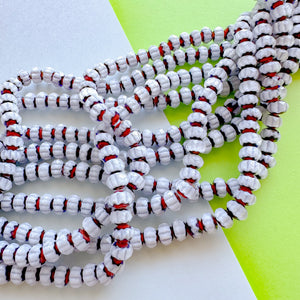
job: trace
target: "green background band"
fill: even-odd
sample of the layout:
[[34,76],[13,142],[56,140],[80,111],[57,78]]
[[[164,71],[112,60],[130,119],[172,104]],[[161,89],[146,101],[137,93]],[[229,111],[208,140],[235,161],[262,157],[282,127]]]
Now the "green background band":
[[[300,103],[299,99],[300,87],[300,72],[293,76],[293,82],[288,88],[288,95],[286,99],[290,107],[287,113],[283,115],[283,124],[280,132],[282,137],[278,143],[278,152],[275,156],[278,165],[273,169],[269,169],[269,177],[262,181],[262,188],[256,192],[257,202],[254,207],[248,207],[249,218],[243,222],[235,221],[233,228],[225,231],[226,236],[244,271],[258,299],[300,299],[299,281],[300,277],[299,272],[300,267],[299,250],[300,243],[299,234],[299,211],[300,191],[298,182],[299,174],[299,122]],[[251,10],[256,2],[250,0],[244,1],[237,0],[225,1],[220,0],[212,1],[201,1],[197,0],[181,1],[175,0],[171,1],[161,0],[142,1],[134,0],[109,0],[134,50],[146,49],[151,45],[158,45],[162,41],[166,41],[171,34],[179,35],[183,30],[189,33],[193,30],[208,26],[213,29],[217,26],[225,27],[235,22],[240,13]],[[202,180],[211,180],[218,176],[226,179],[239,176],[237,166],[240,161],[238,154],[240,147],[238,140],[232,143],[226,143],[221,149],[213,149],[209,155],[204,155],[205,164],[201,171]],[[168,108],[165,112],[167,117],[171,124],[179,125],[190,112],[190,107],[181,106],[177,109]],[[211,200],[211,208],[224,207],[229,198]]]

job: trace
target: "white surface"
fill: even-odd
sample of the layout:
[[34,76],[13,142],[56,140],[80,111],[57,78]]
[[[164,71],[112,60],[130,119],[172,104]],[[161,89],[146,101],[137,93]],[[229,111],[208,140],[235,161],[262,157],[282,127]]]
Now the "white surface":
[[[20,68],[28,70],[35,66],[45,67],[51,66],[60,71],[79,75],[86,69],[107,58],[125,54],[132,49],[108,1],[104,0],[82,1],[24,1],[20,0],[2,1],[0,9],[0,36],[1,40],[0,53],[0,82],[15,75]],[[0,287],[0,299],[31,299],[36,296],[40,299],[81,299],[86,296],[90,299],[195,299],[256,299],[222,231],[218,230],[217,234],[204,236],[199,240],[188,239],[181,243],[175,242],[167,248],[161,245],[154,249],[145,249],[135,253],[127,264],[123,273],[118,275],[110,286],[104,287],[99,285],[93,288],[84,287],[78,290],[68,288],[61,290],[54,287],[45,288],[41,286],[30,287],[26,285],[16,287],[10,284]],[[109,191],[101,185],[81,184],[59,180],[46,183],[37,182],[13,189],[13,192],[27,192],[62,194],[76,193],[82,196],[100,197]],[[48,229],[59,229],[65,226],[72,229],[81,225],[82,217],[31,215],[21,215],[0,213],[11,220],[26,221],[34,225],[41,225]],[[61,123],[79,126],[90,124],[89,118],[83,113],[56,112],[52,113],[27,113],[23,114],[24,124],[45,123]],[[179,217],[184,219],[189,215],[200,216],[211,209],[207,203],[184,204],[182,212],[175,215],[169,213],[165,216],[148,218],[145,222],[135,221],[132,224],[143,228],[150,225],[155,226],[162,222],[169,222]],[[136,122],[144,127],[168,127],[168,121],[162,112],[140,116]],[[83,266],[86,262],[99,262],[103,259],[99,254],[92,256],[78,254],[60,259],[63,264]],[[159,167],[151,174],[172,178],[176,178],[181,164],[173,164],[166,168]]]

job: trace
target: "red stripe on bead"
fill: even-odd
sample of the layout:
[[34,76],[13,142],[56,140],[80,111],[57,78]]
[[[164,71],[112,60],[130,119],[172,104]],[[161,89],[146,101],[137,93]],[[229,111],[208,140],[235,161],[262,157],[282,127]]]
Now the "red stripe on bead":
[[108,142],[104,141],[97,143],[97,148],[100,149],[101,149],[106,146],[110,145]]
[[163,46],[162,48],[161,44],[158,48],[161,56],[164,56]]
[[146,84],[145,88],[148,92],[151,96],[151,90],[149,86],[147,85]]
[[7,150],[16,150],[19,148],[16,146],[6,146]]
[[64,285],[66,286],[68,284],[69,280],[70,273],[70,269],[67,269],[67,271],[65,277]]
[[94,82],[93,78],[86,75],[85,74],[84,79],[87,81]]
[[130,205],[128,204],[123,203],[119,204],[118,205],[116,204],[112,206],[117,210],[121,210],[125,209]]
[[252,194],[252,190],[248,187],[242,186],[240,186],[240,190],[245,191],[251,194]]
[[130,225],[126,223],[121,223],[123,224],[117,224],[116,228],[117,230],[131,228],[131,226]]
[[1,92],[1,94],[12,94],[12,91],[8,89],[3,89]]
[[112,91],[111,90],[110,85],[108,84],[106,84],[106,92]]
[[129,244],[128,240],[124,239],[125,240],[116,240],[116,246],[120,248],[126,248],[130,245]]
[[15,239],[16,235],[16,233],[18,229],[19,226],[17,226],[19,225],[15,226],[13,231],[11,233],[11,238],[14,239]]
[[100,229],[102,225],[96,218],[92,218],[93,221]]
[[255,129],[251,128],[247,128],[243,130],[240,132],[244,134],[245,133],[251,132],[256,133]]
[[139,103],[140,103],[140,99],[137,94],[134,94],[134,99]]
[[206,115],[206,112],[202,111],[204,110],[198,109],[197,108],[192,110],[195,112],[201,113],[205,115]]
[[271,7],[271,9],[274,9],[279,6],[284,4],[284,2],[282,1],[278,1],[274,3]]
[[208,86],[207,88],[209,88],[215,92],[216,94],[217,92],[217,91],[216,87],[212,86]]
[[155,152],[155,156],[157,161],[159,162],[160,161],[158,152]]
[[226,39],[229,32],[229,27],[227,27],[224,31],[224,36]]
[[62,138],[65,140],[67,138],[65,137],[67,128],[65,126],[62,131]]
[[232,195],[232,193],[228,184],[226,184],[226,190],[229,195]]
[[274,98],[272,99],[267,101],[268,103],[280,101],[279,100],[278,98]]
[[111,119],[111,125],[113,126],[118,122],[120,118],[119,114],[116,113]]
[[76,170],[76,166],[74,166],[70,172],[69,178],[74,178]]
[[56,242],[54,244],[54,249],[56,253],[56,254],[60,255],[61,254],[59,250]]
[[182,197],[186,199],[187,198],[183,193],[178,190],[177,189],[177,193]]
[[212,187],[213,194],[217,195],[217,192],[215,184],[211,184],[211,189]]
[[268,21],[266,19],[262,19],[258,21],[254,24],[258,25],[264,23],[268,23]]
[[30,236],[30,234],[32,230],[33,229],[29,229],[29,231],[27,232],[25,240],[28,241]]
[[191,122],[190,125],[193,126],[198,127],[202,127],[202,124],[199,122]]
[[36,210],[39,211],[40,209],[40,197],[38,197],[36,203]]
[[204,226],[202,222],[203,221],[198,219],[197,226],[198,226],[200,231],[204,231]]
[[67,207],[68,199],[67,201],[66,197],[63,203],[63,211],[65,212]]
[[40,235],[40,241],[38,241],[42,244],[45,233],[45,231],[44,229]]
[[112,278],[113,276],[114,278],[114,273],[110,272],[105,266],[103,269],[103,270],[106,274],[107,276]]
[[90,238],[87,232],[83,229],[79,229],[79,231],[82,235],[83,239],[88,243],[90,242]]
[[0,254],[0,260],[2,260],[3,253],[5,249],[7,246],[5,246],[1,249]]
[[9,120],[5,122],[5,126],[8,127],[11,125],[13,125],[17,124],[17,121],[15,120]]
[[111,155],[104,157],[103,161],[104,159],[104,162],[106,162],[112,159],[117,158],[117,155]]
[[98,116],[97,119],[97,121],[102,121],[104,113],[105,113],[105,110],[102,110]]
[[152,210],[151,204],[149,201],[147,205],[148,213],[151,214]]
[[42,127],[39,127],[38,135],[40,140],[42,140],[43,136],[42,135]]
[[195,183],[196,180],[195,180],[191,178],[187,178],[189,179],[185,179],[185,181],[190,183],[191,184]]
[[167,206],[163,197],[161,197],[161,204],[162,210],[166,210]]
[[156,189],[157,185],[157,181],[154,180],[152,190],[153,193]]
[[254,106],[254,104],[249,104],[245,105],[242,105],[242,108],[245,110],[249,108],[253,108]]
[[247,204],[240,199],[236,199],[236,203],[237,201],[240,205],[241,204],[244,208]]
[[41,264],[44,264],[46,261],[45,257],[43,253],[43,248],[41,248],[40,253],[40,258],[39,259]]
[[277,75],[277,73],[275,72],[273,72],[271,73],[264,74],[269,77],[273,77]]
[[250,172],[243,172],[244,175],[247,176],[254,178],[254,174]]
[[141,243],[144,244],[145,242],[144,237],[144,233],[141,233],[140,235],[141,239]]
[[133,183],[129,183],[128,182],[127,187],[132,190],[136,190],[137,188]]
[[269,164],[264,161],[258,161],[267,168],[269,168]]
[[118,266],[122,264],[124,262],[121,260],[116,259],[118,258],[112,257],[111,257],[113,264],[117,265]]
[[175,196],[179,202],[180,203],[181,203],[181,199],[179,195],[175,192],[174,193]]
[[259,60],[257,61],[260,63],[265,64],[270,62],[273,61],[273,57],[271,55],[270,57],[266,57]]
[[193,237],[193,231],[192,233],[191,228],[187,225],[189,224],[185,224],[185,227],[186,233]]
[[56,267],[52,267],[54,268],[51,270],[50,278],[50,282],[54,282],[54,278],[56,269]]
[[168,43],[167,43],[171,51],[173,50],[173,46],[171,42],[172,41],[168,41]]
[[51,138],[54,139],[55,137],[55,133],[56,131],[54,127],[51,131]]
[[202,31],[200,32],[201,38],[202,42],[204,39],[204,32]]
[[126,137],[129,133],[130,135],[131,129],[130,128],[126,128],[122,133],[120,136],[122,137]]
[[244,38],[240,40],[239,43],[242,43],[248,41],[250,40],[248,38]]
[[7,131],[6,134],[6,136],[16,136],[20,137],[21,135],[21,134],[14,131]]
[[214,41],[215,37],[215,32],[213,30],[212,34],[212,38]]
[[184,41],[180,36],[179,42],[180,40],[180,46],[183,47],[184,45]]
[[253,116],[248,115],[245,119],[246,120],[250,120],[257,121],[257,118]]
[[70,234],[67,235],[67,240],[71,246],[75,246],[74,245],[72,238],[72,235]]
[[202,97],[198,97],[199,102],[200,101],[207,102],[208,104],[209,100],[208,102],[207,98],[200,96]]
[[243,160],[253,160],[253,158],[251,157],[244,157]]

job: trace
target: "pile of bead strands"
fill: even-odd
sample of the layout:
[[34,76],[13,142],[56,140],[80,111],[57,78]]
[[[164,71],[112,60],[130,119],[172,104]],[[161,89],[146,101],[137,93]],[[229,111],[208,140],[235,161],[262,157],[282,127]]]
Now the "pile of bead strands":
[[[233,219],[244,220],[247,216],[246,206],[256,203],[252,192],[260,187],[259,179],[267,177],[267,169],[276,165],[273,156],[277,149],[276,142],[280,136],[277,129],[281,126],[280,114],[287,110],[288,106],[282,99],[286,96],[285,86],[291,82],[290,74],[296,72],[299,66],[300,8],[297,1],[268,0],[258,2],[252,12],[242,14],[234,25],[230,25],[224,30],[218,27],[213,31],[206,27],[201,30],[170,37],[168,42],[114,60],[108,60],[85,72],[82,78],[57,72],[49,67],[42,71],[36,68],[29,73],[21,70],[16,79],[11,79],[2,84],[0,105],[1,119],[6,128],[2,141],[0,170],[1,210],[34,213],[38,211],[45,213],[54,212],[82,213],[85,217],[81,228],[73,231],[63,229],[57,232],[0,218],[0,229],[3,239],[0,243],[0,284],[9,282],[47,285],[80,287],[84,283],[90,287],[97,283],[108,284],[123,267],[126,260],[132,256],[133,250],[139,250],[144,245],[151,248],[156,246],[158,241],[167,246],[174,239],[181,241],[188,235],[199,238],[204,232],[212,233],[220,226],[226,228],[232,227]],[[111,196],[94,201],[89,198],[83,199],[75,195],[69,197],[31,194],[14,194],[10,192],[13,183],[20,185],[39,178],[44,181],[62,176],[95,183],[101,181],[112,190]],[[207,213],[200,218],[190,217],[185,221],[176,220],[170,225],[163,223],[156,228],[148,227],[143,232],[129,225],[134,214],[140,217],[146,217],[151,214],[159,215],[168,210],[179,211],[183,201],[211,200],[214,196],[225,197],[228,192],[234,198],[227,203],[226,209],[218,208],[213,214]],[[225,141],[233,141],[238,134],[241,146],[239,170],[241,175],[226,182],[219,177],[212,183],[201,181],[198,169],[204,164],[200,154],[211,152],[212,147],[221,147]],[[28,127],[21,124],[20,109],[40,109],[45,108],[68,108],[75,111],[85,110],[96,124],[93,130],[59,125],[55,127],[50,125]],[[188,105],[193,99],[192,112],[182,125],[154,131],[133,129],[129,117],[145,109],[163,109],[168,105],[175,108],[182,102]],[[92,253],[100,250],[104,255],[104,262],[97,264],[88,264],[83,268],[52,265],[63,255],[70,255],[74,250]],[[172,159],[182,161],[184,166],[180,171],[178,179],[172,181],[147,175],[156,164],[168,165]],[[20,90],[32,82],[37,84],[42,81],[74,91],[70,94],[46,93],[19,95]],[[228,99],[212,113],[212,106],[219,96],[227,97],[234,90],[234,99]],[[173,71],[177,65],[193,64],[197,61],[203,64],[202,68],[193,67],[189,70]],[[101,235],[102,228],[110,224],[116,224],[112,234]],[[145,197],[134,198],[137,191],[154,195],[149,199]],[[113,74],[126,72],[130,72],[119,79],[109,79]],[[208,58],[218,62],[213,66],[207,62]],[[199,45],[213,41],[209,48]],[[266,126],[260,131],[259,120]],[[192,82],[193,89],[186,88]],[[53,160],[48,163],[40,160]],[[17,240],[19,244],[10,241]]]

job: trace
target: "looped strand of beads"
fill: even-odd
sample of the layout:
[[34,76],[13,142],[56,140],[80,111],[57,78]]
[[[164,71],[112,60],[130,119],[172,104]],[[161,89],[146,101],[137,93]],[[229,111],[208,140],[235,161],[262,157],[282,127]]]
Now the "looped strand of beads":
[[[299,46],[300,6],[296,0],[259,0],[251,13],[242,14],[234,25],[230,25],[224,30],[218,26],[213,31],[207,27],[177,36],[171,36],[168,41],[113,60],[109,59],[84,72],[83,77],[65,75],[50,68],[42,70],[35,68],[30,72],[20,71],[17,78],[8,80],[1,85],[0,108],[1,120],[6,129],[0,144],[0,207],[2,211],[57,213],[67,212],[73,214],[81,213],[84,217],[81,228],[71,231],[67,229],[56,231],[0,218],[0,233],[3,239],[0,243],[0,284],[11,282],[18,284],[25,282],[33,286],[37,281],[46,286],[54,283],[56,287],[104,284],[108,284],[123,267],[135,250],[141,249],[143,245],[153,249],[159,242],[167,246],[175,239],[182,241],[189,235],[196,238],[205,233],[213,233],[219,225],[224,228],[232,227],[233,219],[244,220],[247,216],[246,206],[255,204],[256,199],[253,192],[260,187],[260,179],[266,178],[269,168],[276,164],[272,155],[277,151],[276,141],[280,138],[278,129],[281,125],[280,114],[287,111],[288,105],[283,99],[286,93],[285,87],[291,82],[291,74],[298,70],[300,55]],[[63,176],[68,179],[87,180],[93,183],[103,182],[111,191],[110,196],[96,200],[75,195],[70,196],[11,193],[13,183],[19,185],[39,179],[43,181]],[[238,134],[241,146],[239,169],[240,176],[226,181],[218,177],[211,183],[205,181],[199,182],[201,176],[199,170],[204,164],[201,155],[209,153],[213,147],[221,147],[225,141],[233,141]],[[219,208],[212,214],[207,212],[199,218],[190,216],[186,221],[174,220],[171,226],[165,222],[156,227],[147,227],[143,231],[130,225],[133,216],[146,217],[151,214],[160,215],[168,209],[178,212],[185,201],[212,200],[214,196],[225,197],[227,193],[234,198],[227,203],[226,209]],[[93,130],[62,125],[24,126],[19,111],[23,109],[68,109],[87,112],[95,124]],[[129,118],[143,110],[165,109],[168,105],[175,108],[182,102],[188,104],[193,101],[191,114],[179,127],[171,126],[166,130],[160,129],[155,131],[134,129]],[[104,256],[103,262],[80,267],[52,266],[63,255],[71,255],[75,250],[90,253],[100,250]],[[155,178],[148,173],[157,163],[166,166],[172,159],[184,162],[178,178],[172,181],[165,178]],[[43,93],[20,95],[21,90],[32,82],[37,84],[42,81],[71,90],[72,94]],[[228,99],[212,112],[218,96],[226,97],[234,91],[234,99]],[[175,72],[175,67],[187,63],[192,66],[197,62],[203,63],[202,68],[193,67],[188,71],[181,69]],[[112,223],[115,229],[109,234],[102,234],[102,228]],[[119,72],[123,73],[130,68],[129,72],[118,80],[109,77]],[[152,195],[151,200],[144,197],[135,198],[137,191]],[[208,58],[218,63],[214,66],[207,62]],[[213,41],[209,47],[199,45]],[[260,129],[259,120],[266,128]],[[186,87],[192,83],[192,89]]]

